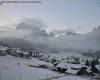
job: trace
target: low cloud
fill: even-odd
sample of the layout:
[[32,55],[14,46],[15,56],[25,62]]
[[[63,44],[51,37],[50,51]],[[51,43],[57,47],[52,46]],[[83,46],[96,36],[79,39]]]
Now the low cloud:
[[100,39],[98,38],[100,38],[99,34],[100,32],[96,30],[99,30],[97,29],[96,28],[95,32],[92,32],[84,34],[68,35],[70,36],[65,35],[61,37],[55,37],[55,34],[66,33],[67,33],[71,30],[54,30],[50,33],[48,34],[46,30],[45,31],[46,26],[44,22],[40,20],[34,20],[27,19],[23,20],[17,25],[15,29],[4,30],[0,31],[0,38],[12,38],[23,39],[29,41],[30,44],[31,42],[31,45],[35,45],[33,46],[37,48],[45,51],[45,50],[49,51],[50,50],[55,51],[53,50],[58,51],[66,51],[66,52],[68,51],[79,52],[83,50],[90,49],[99,49],[100,45],[99,41]]

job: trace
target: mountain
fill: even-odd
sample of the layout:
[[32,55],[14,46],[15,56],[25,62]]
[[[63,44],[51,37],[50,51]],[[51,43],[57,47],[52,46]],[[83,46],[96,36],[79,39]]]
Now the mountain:
[[73,35],[77,35],[75,34],[77,33],[73,32],[70,31],[66,33],[66,36]]
[[43,38],[47,38],[52,37],[54,36],[52,34],[48,34],[46,30],[45,31],[45,27],[48,26],[41,20],[34,20],[28,19],[24,19],[16,26],[16,30],[20,30],[29,31],[30,33],[31,34],[27,36],[38,38],[36,37],[41,38],[39,37]]
[[64,35],[60,37],[54,38],[52,41],[51,39],[51,43],[49,45],[53,47],[56,47],[58,50],[63,51],[67,51],[65,52],[69,51],[68,52],[70,51],[74,53],[75,52],[79,52],[80,53],[85,50],[92,50],[90,49],[96,50],[100,49],[100,26],[97,27],[93,29],[94,30],[88,33],[80,34],[82,33],[78,34],[80,33],[77,34],[72,32],[67,33],[67,35]]
[[[1,43],[10,47],[18,47],[23,48],[38,49],[42,51],[52,53],[56,53],[62,51],[67,52],[65,53],[70,52],[79,52],[90,49],[96,50],[100,49],[100,26],[97,27],[93,29],[94,30],[88,33],[81,34],[81,33],[70,32],[64,33],[67,35],[63,35],[60,37],[55,37],[55,34],[51,32],[49,33],[47,33],[47,31],[45,29],[47,25],[44,24],[46,23],[42,22],[44,21],[38,20],[25,19],[23,20],[15,26],[17,28],[6,30],[0,31],[0,41]],[[63,31],[58,31],[61,32]]]
[[98,27],[94,28],[92,32],[91,33],[95,39],[100,40],[100,24]]
[[48,26],[41,20],[39,19],[29,19],[25,18],[24,20],[23,18],[17,26],[16,29],[26,29],[33,30],[35,28],[43,29]]
[[43,51],[47,52],[46,51],[50,52],[49,51],[51,52],[56,51],[51,48],[48,48],[48,45],[44,43],[49,39],[47,38],[53,37],[51,33],[50,36],[43,27],[45,27],[44,23],[40,20],[33,20],[29,19],[25,19],[23,20],[15,26],[15,29],[11,29],[7,30],[7,29],[0,31],[0,42],[5,45],[9,47],[17,47],[22,48],[33,49],[37,49]]
[[94,28],[92,32],[95,33],[100,33],[100,24],[98,27]]

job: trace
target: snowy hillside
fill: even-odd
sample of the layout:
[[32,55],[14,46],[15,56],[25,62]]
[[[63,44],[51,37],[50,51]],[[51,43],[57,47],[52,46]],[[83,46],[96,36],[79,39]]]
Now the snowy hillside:
[[[47,70],[36,68],[30,67],[27,65],[31,64],[35,65],[42,64],[49,64],[35,59],[30,60],[17,58],[10,56],[6,56],[4,57],[0,57],[0,80],[37,80],[44,79],[48,77],[49,78],[61,75],[62,74],[59,74],[55,72],[49,71],[51,70]],[[19,61],[20,65],[17,64]]]
[[66,76],[58,79],[52,79],[55,80],[87,80],[89,79],[80,78],[82,77],[70,76]]
[[35,59],[36,58],[30,59],[24,59],[16,57],[10,56],[0,56],[0,80],[48,80],[46,79],[53,80],[70,80],[68,79],[73,80],[73,79],[80,80],[88,80],[80,77],[74,76],[67,76],[64,74],[59,73],[54,71],[52,71],[48,69],[37,68],[28,66],[29,65],[36,65],[34,66],[41,64],[45,64],[51,66],[52,66],[52,64],[42,61]]

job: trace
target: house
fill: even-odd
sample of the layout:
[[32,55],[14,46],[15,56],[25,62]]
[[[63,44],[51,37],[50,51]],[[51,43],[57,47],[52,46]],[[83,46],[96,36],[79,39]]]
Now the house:
[[60,63],[56,66],[57,70],[57,71],[62,72],[64,72],[65,73],[67,69],[66,63]]
[[23,58],[29,58],[30,57],[30,53],[27,52],[23,52]]
[[58,68],[56,69],[60,72],[63,72],[71,74],[83,75],[89,73],[89,70],[87,71],[88,68],[85,66],[81,64],[77,64],[67,63],[59,63],[56,68]]
[[4,48],[0,48],[0,56],[5,56],[7,54],[6,51],[8,49]]
[[16,50],[16,53],[18,57],[25,58],[29,58],[31,56],[30,53],[29,53],[26,51]]
[[32,57],[37,57],[35,58],[40,57],[40,51],[32,51]]
[[14,56],[18,56],[18,54],[17,53],[22,50],[19,48],[11,48],[10,50],[10,54]]
[[16,50],[15,52],[17,52],[15,54],[19,57],[23,57],[23,54],[24,52],[20,50]]

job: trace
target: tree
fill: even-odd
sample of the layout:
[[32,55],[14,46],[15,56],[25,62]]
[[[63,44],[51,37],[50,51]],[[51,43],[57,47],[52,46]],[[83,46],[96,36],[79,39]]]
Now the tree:
[[94,65],[91,69],[92,73],[98,73],[98,70]]
[[95,59],[91,62],[91,65],[92,69],[91,67],[92,75],[94,73],[98,73],[98,69],[95,67],[96,63],[97,63]]
[[88,58],[85,63],[86,66],[89,66],[90,64],[88,60]]
[[91,67],[93,67],[97,64],[95,64],[95,61],[94,59],[91,63]]
[[99,64],[98,57],[97,59],[96,57],[95,62],[96,65]]
[[87,69],[86,67],[82,67],[77,73],[77,75],[82,75],[87,74],[86,68]]

